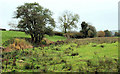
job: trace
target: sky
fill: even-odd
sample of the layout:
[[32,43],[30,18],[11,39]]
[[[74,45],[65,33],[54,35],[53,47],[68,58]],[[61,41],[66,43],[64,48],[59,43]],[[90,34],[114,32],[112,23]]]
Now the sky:
[[[11,22],[17,23],[16,19],[12,18],[14,17],[14,12],[16,11],[16,7],[17,7],[24,4],[24,3],[28,3],[37,2],[42,6],[51,10],[54,14],[53,13],[53,18],[55,19],[57,27],[58,25],[59,27],[58,18],[58,17],[62,15],[62,13],[66,10],[71,11],[73,13],[79,14],[80,18],[79,21],[81,21],[77,24],[78,28],[73,30],[79,31],[81,28],[80,24],[81,24],[82,21],[85,21],[91,25],[95,26],[97,30],[97,31],[109,29],[107,30],[117,30],[118,28],[118,4],[119,0],[0,0],[0,28],[4,28],[8,30],[8,29],[12,28],[8,25],[10,21]],[[59,30],[59,28],[54,29],[57,30]]]

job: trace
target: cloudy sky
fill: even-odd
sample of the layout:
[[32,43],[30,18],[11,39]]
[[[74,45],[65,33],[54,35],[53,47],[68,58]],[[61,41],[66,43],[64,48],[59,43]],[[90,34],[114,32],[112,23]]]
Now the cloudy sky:
[[[54,13],[53,16],[56,22],[58,22],[58,17],[66,10],[71,11],[71,12],[79,14],[80,18],[80,22],[76,25],[78,25],[78,29],[75,30],[79,31],[80,29],[80,25],[82,21],[85,21],[96,27],[97,30],[107,30],[105,29],[112,30],[117,30],[118,28],[118,4],[119,0],[0,0],[0,27],[8,29],[10,29],[10,27],[8,25],[9,22],[15,22],[16,20],[12,18],[14,16],[14,12],[16,9],[16,7],[22,5],[27,2],[31,3],[32,2],[37,2],[42,6],[49,9]],[[59,24],[57,23],[56,23],[57,25]]]

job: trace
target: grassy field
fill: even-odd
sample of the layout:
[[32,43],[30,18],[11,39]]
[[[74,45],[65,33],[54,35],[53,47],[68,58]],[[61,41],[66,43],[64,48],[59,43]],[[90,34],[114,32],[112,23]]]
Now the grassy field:
[[[26,35],[24,32],[10,31],[2,31],[2,43],[3,43],[8,40],[16,37],[26,38],[30,38],[30,35]],[[45,35],[45,39],[46,38],[52,41],[63,40],[67,39],[66,38],[61,36],[51,36]]]
[[[108,44],[104,43],[104,44],[100,44],[95,47],[92,46],[96,44],[95,43],[91,43],[87,45],[83,45],[79,47],[77,47],[77,44],[73,43],[61,45],[57,45],[57,46],[52,45],[48,47],[43,47],[45,48],[38,47],[33,49],[29,49],[14,51],[7,53],[3,53],[4,56],[3,59],[9,59],[9,61],[6,69],[6,64],[5,60],[2,64],[3,64],[3,72],[13,71],[24,72],[59,72],[74,72],[74,71],[78,72],[82,71],[86,72],[87,71],[92,72],[96,71],[101,72],[117,72],[117,68],[118,52],[118,43],[116,42],[117,43]],[[16,58],[15,65],[13,65],[13,63]],[[105,47],[103,49],[101,46],[102,45]],[[20,60],[23,60],[23,62],[20,62]]]
[[16,37],[29,38],[30,38],[30,36],[25,34],[24,32],[20,32],[12,31],[2,31],[2,43],[3,43],[8,40]]
[[[108,38],[104,38],[97,38],[79,39],[66,40],[64,43],[55,45],[54,44],[49,46],[43,47],[37,47],[28,49],[20,50],[14,50],[11,52],[3,52],[2,55],[3,62],[2,63],[2,71],[5,72],[43,72],[97,72],[117,72],[118,70],[117,66],[118,58],[118,43],[117,38],[112,37]],[[64,37],[54,36],[53,37],[45,36],[47,38],[51,40],[51,41],[64,40],[66,39]],[[4,37],[3,36],[4,42],[6,39],[10,39],[9,33],[7,33],[7,34],[9,38],[3,35]],[[22,31],[21,37],[25,37],[25,36],[25,35]],[[11,39],[13,37],[12,35]],[[27,37],[29,37],[30,36],[26,36]],[[16,36],[18,37],[17,34]],[[4,38],[5,37],[7,38]]]
[[45,35],[45,39],[46,38],[51,41],[55,41],[53,42],[60,40],[65,40],[68,39],[62,36],[56,36],[58,35],[54,36],[51,36]]

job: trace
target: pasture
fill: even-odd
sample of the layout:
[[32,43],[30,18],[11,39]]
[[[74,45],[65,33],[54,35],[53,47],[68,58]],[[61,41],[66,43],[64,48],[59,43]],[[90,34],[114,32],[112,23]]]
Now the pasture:
[[[118,58],[118,39],[113,37],[106,37],[96,38],[78,39],[72,39],[66,40],[66,38],[64,37],[56,36],[52,36],[50,37],[46,35],[45,37],[49,40],[54,41],[61,40],[65,40],[64,41],[63,43],[59,43],[59,41],[58,42],[57,44],[52,44],[48,46],[43,47],[39,47],[29,48],[21,50],[14,50],[10,52],[3,52],[2,55],[3,62],[2,65],[2,71],[5,72],[97,72],[117,72],[118,70],[118,64],[117,66]],[[3,43],[8,40],[15,37],[22,37],[29,38],[30,36],[25,34],[22,32],[4,31],[2,35]]]
[[[2,44],[6,41],[16,38],[30,38],[30,35],[26,35],[24,32],[12,31],[4,31],[0,32],[2,33]],[[54,36],[56,35],[52,36],[45,35],[45,38],[49,39],[51,41],[64,40],[66,40],[66,38],[61,36]]]

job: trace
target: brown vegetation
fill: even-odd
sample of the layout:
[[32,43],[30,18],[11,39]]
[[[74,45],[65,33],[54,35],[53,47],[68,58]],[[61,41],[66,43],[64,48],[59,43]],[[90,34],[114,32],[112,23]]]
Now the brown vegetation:
[[17,38],[15,39],[14,40],[12,44],[10,44],[7,48],[6,47],[4,51],[9,52],[13,50],[18,50],[23,49],[32,48],[32,45],[23,39],[19,39]]
[[105,32],[103,31],[99,31],[97,34],[98,37],[104,37],[105,36]]

